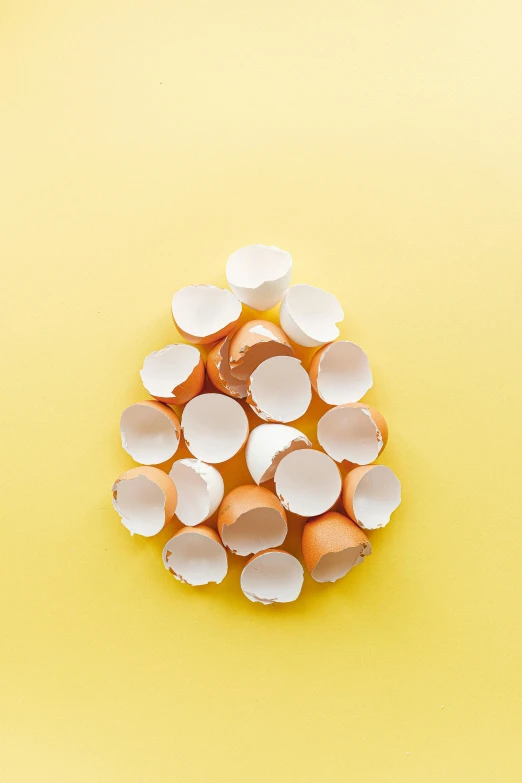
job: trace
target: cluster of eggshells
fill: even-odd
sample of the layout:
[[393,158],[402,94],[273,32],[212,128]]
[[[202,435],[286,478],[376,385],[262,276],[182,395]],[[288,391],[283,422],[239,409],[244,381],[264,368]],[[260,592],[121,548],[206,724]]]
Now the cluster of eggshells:
[[[386,445],[389,430],[381,413],[360,400],[374,383],[366,353],[353,342],[337,340],[344,311],[334,295],[308,285],[290,285],[292,262],[290,254],[274,246],[252,245],[234,252],[227,261],[226,274],[231,291],[210,285],[192,285],[179,290],[172,299],[172,313],[176,327],[187,343],[172,344],[147,356],[139,375],[151,398],[125,408],[120,423],[122,446],[139,465],[120,475],[112,487],[114,507],[131,534],[154,537],[175,515],[183,525],[163,547],[163,565],[176,579],[194,586],[223,581],[228,569],[227,550],[248,559],[239,579],[246,598],[266,605],[294,601],[301,592],[304,573],[299,559],[280,548],[288,533],[287,511],[306,519],[302,534],[302,554],[307,569],[317,582],[336,582],[372,552],[366,532],[386,525],[401,499],[400,482],[389,467],[373,464]],[[224,497],[224,481],[216,466],[235,456],[245,446],[246,463],[254,484],[238,486]],[[322,450],[314,449],[308,437],[290,424],[308,411],[313,389],[330,408],[317,424],[317,438]],[[280,327],[268,320],[253,320],[238,328],[243,303],[259,312],[269,310],[280,302]],[[174,457],[182,436],[193,458],[175,460],[168,474],[157,466]],[[316,349],[308,373],[294,354],[292,344]],[[242,401],[264,422],[250,431]],[[198,345],[214,344],[207,356],[206,368]],[[206,373],[216,392],[202,393]],[[204,523],[217,511],[217,532]],[[346,515],[331,510],[341,497]],[[170,405],[184,406],[180,420]],[[340,463],[350,467],[343,480]],[[268,481],[275,487],[275,493],[263,485]]]

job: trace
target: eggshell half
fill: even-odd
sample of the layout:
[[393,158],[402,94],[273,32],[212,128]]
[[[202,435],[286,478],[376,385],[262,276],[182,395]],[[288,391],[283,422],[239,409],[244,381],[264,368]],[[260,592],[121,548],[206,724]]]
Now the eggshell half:
[[312,385],[321,399],[331,405],[338,405],[347,403],[358,402],[373,385],[373,379],[366,353],[354,343],[347,341],[340,341],[325,345],[316,352],[312,359],[309,372]]
[[216,393],[205,393],[191,400],[185,407],[182,414],[181,425],[187,447],[196,458],[209,463],[221,463],[233,457],[243,446],[247,439],[249,431],[248,419],[244,410],[238,402],[227,396]]
[[182,405],[200,393],[203,387],[205,379],[205,366],[201,355],[198,349],[191,345],[181,344],[172,344],[158,351],[153,352],[147,356],[140,374],[145,389],[156,399],[166,403]]
[[278,326],[269,321],[255,320],[246,323],[235,332],[231,339],[229,360],[231,370],[234,376],[246,381],[260,364],[264,361],[275,356],[293,356],[293,350],[286,335]]
[[243,485],[236,488],[227,494],[223,500],[220,507],[217,520],[218,530],[224,545],[237,555],[245,556],[278,546],[283,543],[288,531],[285,510],[275,495],[267,489],[251,485]]
[[255,555],[248,561],[241,575],[241,588],[246,597],[253,602],[257,602],[267,605],[292,602],[297,599],[301,591],[304,579],[304,572],[301,563],[293,556],[283,550],[271,549]]
[[252,374],[247,383],[247,401],[258,416],[266,421],[284,423],[293,421],[304,415],[311,402],[311,384],[308,374],[298,359],[286,356],[277,356],[263,361]]
[[339,498],[341,490],[341,476],[338,467],[330,457],[322,452],[311,449],[301,449],[287,454],[280,462],[275,472],[275,482],[276,492],[284,508],[303,517],[315,516],[323,513],[331,508]]
[[154,536],[162,530],[165,524],[171,520],[174,515],[177,502],[177,492],[173,481],[167,474],[155,467],[145,466],[130,469],[117,478],[112,488],[113,506],[121,518],[121,522],[131,533],[147,537]]
[[228,259],[226,267],[227,280],[231,289],[239,300],[255,310],[262,311],[270,309],[280,302],[289,286],[292,272],[292,259],[289,253],[277,247],[258,244],[241,248],[233,253]]
[[335,296],[319,288],[307,285],[296,285],[288,289],[282,302],[280,310],[280,322],[284,331],[295,343],[307,347],[317,347],[334,340],[340,335],[336,324],[344,319],[344,311]]
[[193,285],[184,288],[174,294],[172,302],[172,312],[175,324],[181,335],[191,343],[200,344],[206,344],[214,342],[229,334],[235,326],[241,314],[241,304],[231,291],[210,285]]
[[175,461],[169,473],[176,486],[178,496],[175,514],[182,523],[188,526],[196,526],[203,522],[213,515],[221,502],[224,492],[224,485],[222,477],[216,468],[199,460],[187,458]]
[[246,383],[234,376],[230,368],[229,362],[230,346],[230,337],[227,336],[215,346],[210,351],[207,357],[207,373],[210,380],[214,387],[225,394],[234,398],[246,398]]
[[365,465],[374,461],[385,447],[388,437],[388,429],[384,418],[380,412],[369,406],[361,403],[354,403],[337,406],[326,412],[318,423],[317,435],[320,445],[337,462],[347,461],[359,465]]
[[355,468],[348,473],[343,481],[342,498],[344,507],[349,517],[365,530],[371,530],[384,527],[390,520],[391,515],[401,503],[401,485],[399,480],[390,468],[382,465],[370,465]]
[[228,566],[226,551],[214,530],[204,526],[197,527],[185,527],[178,531],[165,545],[162,555],[164,566],[177,580],[193,586],[199,586],[211,583],[221,583],[227,574]]
[[147,465],[157,465],[171,458],[177,451],[180,439],[180,422],[174,411],[165,404],[151,400],[147,400],[131,405],[123,411],[120,421],[120,430],[122,445],[125,451],[137,462]]
[[306,566],[314,580],[320,582],[334,582],[346,575],[353,567],[363,562],[364,557],[371,554],[371,547],[367,538],[360,528],[351,520],[341,514],[330,511],[315,519],[307,521],[303,527],[302,540],[302,551]]
[[246,460],[249,471],[253,479],[258,485],[273,478],[278,464],[288,453],[300,449],[312,447],[312,443],[302,432],[291,426],[280,424],[261,424],[253,429],[249,436],[246,447]]

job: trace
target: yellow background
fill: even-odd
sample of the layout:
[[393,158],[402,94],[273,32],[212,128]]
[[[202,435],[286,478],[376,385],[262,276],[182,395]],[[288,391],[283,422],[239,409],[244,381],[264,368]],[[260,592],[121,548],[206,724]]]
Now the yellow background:
[[[519,1],[242,1],[6,0],[0,14],[1,123],[1,493],[2,504],[0,778],[7,783],[50,783],[302,781],[509,783],[520,778],[522,529],[520,501],[521,349],[520,315],[522,166],[521,11]],[[131,539],[109,504],[113,477],[133,464],[118,444],[120,410],[143,395],[138,372],[145,354],[177,339],[169,311],[173,291],[190,282],[223,283],[227,254],[252,241],[278,244],[294,255],[294,282],[309,282],[335,292],[347,310],[342,335],[361,344],[370,355],[376,384],[366,399],[385,413],[392,433],[383,460],[402,477],[404,501],[388,529],[372,536],[374,555],[343,582],[323,587],[307,578],[299,602],[271,609],[249,603],[239,592],[237,560],[222,586],[194,589],[176,583],[161,566],[160,552],[169,530],[152,540]],[[227,468],[227,484],[247,476],[241,457]],[[289,546],[297,552],[296,521]]]

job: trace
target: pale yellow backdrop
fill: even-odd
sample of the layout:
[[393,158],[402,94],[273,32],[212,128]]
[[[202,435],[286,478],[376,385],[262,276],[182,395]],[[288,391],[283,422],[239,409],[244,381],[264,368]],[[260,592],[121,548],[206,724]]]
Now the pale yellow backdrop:
[[[224,782],[514,783],[520,779],[522,517],[520,500],[521,384],[522,10],[519,2],[300,1],[50,0],[3,0],[0,12],[1,286],[1,521],[0,777],[5,783]],[[143,394],[137,373],[145,354],[177,338],[168,310],[173,290],[192,282],[224,283],[224,262],[232,250],[252,242],[278,243],[295,257],[295,280],[335,291],[347,310],[342,335],[360,343],[370,354],[376,383],[367,398],[388,417],[391,437],[383,459],[403,480],[404,502],[389,528],[372,537],[373,556],[340,584],[320,587],[307,576],[299,602],[269,609],[251,604],[239,593],[237,561],[222,586],[197,590],[178,584],[161,567],[160,552],[169,530],[152,540],[131,539],[110,507],[111,480],[132,463],[118,443],[120,410]],[[227,483],[248,477],[241,456],[226,468]],[[298,524],[294,521],[290,549],[298,552]]]

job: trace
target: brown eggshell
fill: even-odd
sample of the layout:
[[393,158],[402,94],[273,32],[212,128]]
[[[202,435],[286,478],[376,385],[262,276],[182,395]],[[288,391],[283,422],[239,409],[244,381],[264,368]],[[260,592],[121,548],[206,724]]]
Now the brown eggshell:
[[384,416],[376,409],[364,403],[359,402],[357,403],[348,403],[337,407],[350,408],[364,408],[369,412],[372,419],[382,436],[382,447],[379,453],[383,451],[386,446],[388,439],[388,427]]
[[[238,373],[245,379],[250,376],[259,364],[266,359],[278,355],[293,356],[293,349],[288,338],[281,328],[270,321],[258,319],[247,322],[239,328],[231,338],[230,347],[230,366],[233,372]],[[257,328],[270,334],[256,332]]]
[[[276,496],[266,488],[255,485],[242,485],[229,492],[222,501],[218,513],[217,524],[219,533],[225,545],[241,556],[245,556],[267,548],[267,543],[273,543],[279,545],[284,541],[287,531],[287,518],[285,510]],[[245,534],[245,518],[243,518],[243,531],[241,523],[236,529],[236,524],[242,516],[255,511],[261,512],[265,516],[258,521],[254,514],[250,514],[250,523],[246,522],[248,532],[245,539],[240,537]],[[254,543],[259,541],[262,534],[265,543]],[[235,541],[231,536],[240,536]],[[255,533],[251,530],[255,526]]]
[[305,523],[302,535],[302,547],[303,557],[308,571],[312,574],[322,557],[326,554],[340,552],[344,550],[362,545],[364,550],[370,546],[367,538],[363,531],[349,518],[337,512],[330,511]]
[[[230,345],[230,337],[225,337],[210,350],[207,359],[206,369],[210,381],[217,390],[227,395],[237,399],[246,397],[246,385],[237,378],[237,386],[232,386],[232,375],[229,367],[223,365],[228,361],[227,341]],[[229,381],[227,384],[227,377]]]
[[139,476],[143,476],[160,488],[164,496],[164,524],[168,523],[174,516],[177,503],[177,492],[175,484],[168,475],[158,468],[151,466],[139,466],[126,471],[117,478],[112,488],[113,502],[117,507],[118,486],[121,482],[138,478]]
[[220,330],[208,336],[198,337],[190,334],[181,329],[178,324],[174,321],[177,329],[181,336],[190,343],[196,345],[205,345],[213,343],[228,335],[236,326],[240,318],[238,318],[225,326]]
[[205,366],[202,356],[192,372],[185,381],[177,386],[172,391],[172,396],[166,397],[155,396],[155,400],[169,404],[182,405],[186,403],[194,397],[201,393],[205,382]]
[[222,545],[220,538],[217,533],[213,529],[203,525],[199,525],[196,527],[183,527],[174,534],[171,538],[173,538],[189,533],[197,533],[205,536],[213,540]]

